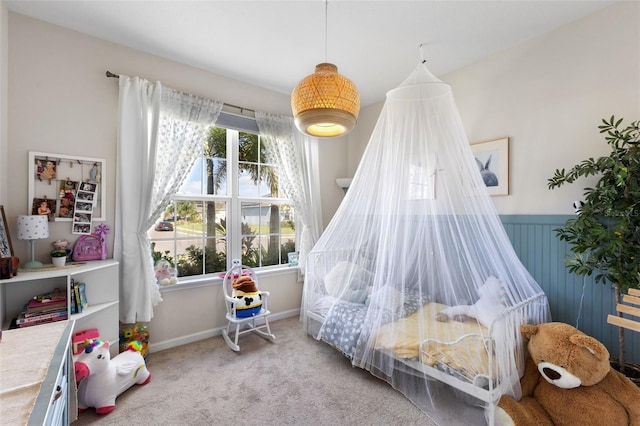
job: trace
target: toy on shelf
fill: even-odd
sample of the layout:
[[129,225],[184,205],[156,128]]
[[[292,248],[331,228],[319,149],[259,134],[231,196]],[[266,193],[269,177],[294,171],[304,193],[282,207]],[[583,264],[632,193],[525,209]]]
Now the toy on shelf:
[[72,250],[68,247],[70,246],[70,242],[64,239],[60,239],[53,242],[52,245],[54,247],[54,251],[63,251],[67,253],[67,257],[70,257]]
[[103,259],[102,255],[103,249],[101,237],[95,234],[89,234],[87,235],[83,235],[75,242],[72,255],[73,261],[80,262]]
[[95,230],[95,234],[99,237],[101,244],[101,259],[103,260],[107,258],[107,251],[106,236],[110,231],[110,227],[105,224],[101,224],[97,226]]
[[161,259],[156,262],[155,267],[155,274],[158,285],[165,286],[172,285],[177,283],[177,273],[174,267],[165,259]]
[[90,407],[94,407],[97,414],[108,414],[114,410],[116,397],[135,384],[143,385],[151,381],[151,375],[147,369],[145,362],[140,352],[140,342],[132,342],[127,350],[121,353],[112,359],[110,358],[109,345],[108,341],[97,340],[86,344],[85,351],[78,356],[74,363],[74,368],[77,386],[78,412],[84,412]]

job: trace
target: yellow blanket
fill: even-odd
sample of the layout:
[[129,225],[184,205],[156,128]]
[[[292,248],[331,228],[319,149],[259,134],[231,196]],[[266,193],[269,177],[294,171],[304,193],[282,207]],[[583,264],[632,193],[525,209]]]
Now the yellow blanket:
[[[397,358],[418,358],[424,363],[432,366],[440,362],[444,363],[457,370],[471,380],[478,374],[488,374],[488,357],[483,336],[488,336],[488,330],[474,319],[463,322],[456,321],[440,322],[435,319],[436,314],[448,306],[436,303],[427,303],[420,309],[407,317],[388,323],[379,328],[375,336],[375,349],[393,353]],[[423,352],[420,354],[420,343],[428,339],[432,339],[428,344],[423,345]],[[469,336],[456,342],[458,338],[472,334],[480,336]]]

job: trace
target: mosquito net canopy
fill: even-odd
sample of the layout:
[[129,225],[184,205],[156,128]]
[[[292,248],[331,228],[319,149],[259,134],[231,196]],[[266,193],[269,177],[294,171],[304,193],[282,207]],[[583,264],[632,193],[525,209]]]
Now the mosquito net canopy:
[[547,299],[539,286],[518,259],[488,193],[477,162],[471,150],[449,86],[432,75],[423,63],[419,65],[401,85],[387,93],[386,101],[350,187],[334,217],[308,257],[303,298],[302,318],[308,332],[342,351],[355,366],[365,368],[403,393],[437,422],[452,424],[477,424],[478,418],[490,421],[493,406],[501,394],[520,397],[519,379],[524,363],[524,346],[519,330],[519,325],[550,321]]

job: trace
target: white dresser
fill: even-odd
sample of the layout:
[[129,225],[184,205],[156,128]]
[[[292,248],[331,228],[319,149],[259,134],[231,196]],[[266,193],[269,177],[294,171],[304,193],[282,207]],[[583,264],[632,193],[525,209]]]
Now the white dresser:
[[76,392],[71,354],[71,339],[75,321],[62,321],[22,329],[4,330],[0,344],[0,417],[2,424],[13,425],[67,425],[77,417]]

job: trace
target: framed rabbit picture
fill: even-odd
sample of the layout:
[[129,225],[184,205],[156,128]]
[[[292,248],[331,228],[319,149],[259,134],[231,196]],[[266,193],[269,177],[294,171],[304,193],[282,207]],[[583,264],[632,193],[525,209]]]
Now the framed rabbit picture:
[[498,139],[471,144],[471,149],[484,183],[487,188],[489,194],[493,196],[509,195],[509,138],[505,137]]

